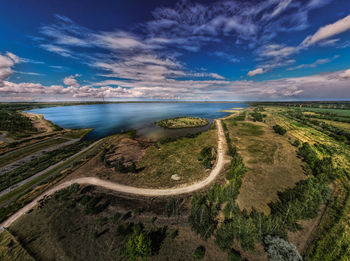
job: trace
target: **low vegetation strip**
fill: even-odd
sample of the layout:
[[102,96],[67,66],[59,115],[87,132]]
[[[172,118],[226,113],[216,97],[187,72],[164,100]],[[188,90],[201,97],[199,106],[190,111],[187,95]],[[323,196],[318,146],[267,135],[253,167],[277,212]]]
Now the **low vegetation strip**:
[[22,149],[17,151],[11,152],[2,156],[0,156],[0,167],[2,167],[18,160],[22,158],[37,152],[45,149],[52,146],[67,142],[67,139],[61,138],[54,138],[41,143],[36,144],[27,148],[26,147]]
[[175,117],[177,118],[165,119],[158,122],[157,123],[158,125],[165,128],[175,129],[176,128],[184,128],[199,127],[204,126],[209,124],[209,122],[208,120],[203,118],[189,117]]
[[36,260],[29,255],[29,254],[21,245],[11,234],[11,233],[6,230],[3,230],[0,234],[0,260],[14,260],[29,261],[33,261]]
[[47,168],[56,163],[61,161],[66,158],[73,155],[81,150],[87,144],[83,142],[78,142],[80,143],[75,144],[59,149],[49,152],[45,155],[28,162],[17,168],[11,171],[0,176],[0,192],[19,182]]

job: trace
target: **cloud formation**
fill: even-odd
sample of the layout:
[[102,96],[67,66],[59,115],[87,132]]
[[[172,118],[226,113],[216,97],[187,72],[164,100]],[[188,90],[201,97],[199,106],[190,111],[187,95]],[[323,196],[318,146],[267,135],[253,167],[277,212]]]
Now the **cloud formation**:
[[263,74],[264,73],[264,69],[262,68],[257,68],[257,69],[249,71],[247,74],[248,76],[252,77],[259,74]]
[[344,32],[350,29],[350,15],[349,15],[331,24],[330,24],[320,28],[316,33],[312,35],[307,37],[301,44],[301,46],[306,47],[310,46],[325,39],[329,38]]

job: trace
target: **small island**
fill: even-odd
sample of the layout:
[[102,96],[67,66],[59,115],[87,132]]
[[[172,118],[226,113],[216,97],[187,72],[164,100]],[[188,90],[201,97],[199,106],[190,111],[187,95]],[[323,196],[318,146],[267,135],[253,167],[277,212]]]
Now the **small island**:
[[165,119],[157,122],[158,125],[164,128],[174,129],[183,128],[187,128],[200,127],[205,126],[209,124],[209,122],[207,119],[194,117],[177,117],[175,118]]

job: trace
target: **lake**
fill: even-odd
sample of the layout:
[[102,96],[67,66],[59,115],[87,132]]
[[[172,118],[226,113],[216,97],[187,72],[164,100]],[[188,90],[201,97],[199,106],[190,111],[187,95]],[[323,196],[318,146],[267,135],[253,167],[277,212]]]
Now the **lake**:
[[110,104],[76,105],[71,106],[53,107],[29,110],[28,112],[42,114],[45,118],[62,127],[71,129],[80,128],[94,128],[86,137],[86,139],[93,140],[132,129],[136,129],[139,136],[155,139],[179,136],[189,133],[193,133],[206,130],[209,126],[197,128],[175,129],[163,129],[154,123],[162,119],[183,116],[190,116],[206,118],[210,121],[216,118],[223,117],[230,114],[219,111],[234,108],[244,108],[249,106],[245,103],[112,103]]

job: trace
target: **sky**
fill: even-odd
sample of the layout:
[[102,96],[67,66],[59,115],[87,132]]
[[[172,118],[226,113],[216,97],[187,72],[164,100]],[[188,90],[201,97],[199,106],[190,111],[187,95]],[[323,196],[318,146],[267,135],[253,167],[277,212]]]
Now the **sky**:
[[350,0],[276,0],[254,1],[245,0],[215,1],[127,0],[84,0],[79,1],[55,0],[1,0],[0,5],[0,101],[103,101],[161,100],[216,101],[350,100]]

